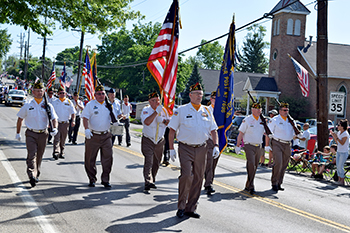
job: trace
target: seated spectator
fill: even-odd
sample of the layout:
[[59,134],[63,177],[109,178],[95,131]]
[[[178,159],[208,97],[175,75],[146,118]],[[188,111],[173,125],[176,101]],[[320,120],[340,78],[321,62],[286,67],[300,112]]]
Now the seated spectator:
[[[332,166],[334,166],[336,162],[335,158],[337,149],[337,144],[332,144],[331,147],[327,146],[324,147],[323,152],[323,153],[319,151],[318,152],[314,159],[312,163],[312,173],[311,177],[322,179],[323,179],[323,173],[326,167],[329,168]],[[315,174],[316,168],[318,173],[319,174]]]

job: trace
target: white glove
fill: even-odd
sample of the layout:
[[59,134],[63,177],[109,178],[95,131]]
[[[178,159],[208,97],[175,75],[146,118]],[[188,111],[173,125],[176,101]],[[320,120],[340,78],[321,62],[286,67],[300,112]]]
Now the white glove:
[[241,147],[237,146],[235,148],[235,153],[238,154],[240,153],[241,149]]
[[50,134],[53,138],[58,132],[57,128],[53,128],[52,131],[51,133],[50,131]]
[[93,135],[90,130],[91,129],[85,129],[85,136],[87,139],[91,139],[91,138]]
[[162,105],[160,105],[156,108],[156,112],[159,114],[162,110],[163,109]]
[[158,116],[156,119],[157,123],[162,123],[164,119],[162,116]]
[[265,146],[265,151],[270,152],[268,151],[272,151],[272,148],[269,146]]
[[176,151],[174,149],[170,149],[169,152],[170,159],[174,162],[175,162],[176,156]]
[[21,141],[21,135],[20,134],[16,134],[15,139],[19,141]]
[[215,146],[213,149],[213,155],[212,153],[213,159],[214,159],[218,158],[220,154],[220,151],[218,146]]

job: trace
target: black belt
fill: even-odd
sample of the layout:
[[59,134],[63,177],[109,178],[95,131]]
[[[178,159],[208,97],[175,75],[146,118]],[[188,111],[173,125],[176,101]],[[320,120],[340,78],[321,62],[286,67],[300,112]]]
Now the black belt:
[[196,148],[204,146],[206,143],[207,142],[205,142],[201,144],[188,144],[183,142],[179,142],[185,145],[190,146],[194,148]]
[[57,122],[61,124],[65,123],[69,123],[69,121],[59,121]]
[[91,130],[91,132],[95,134],[102,135],[106,134],[110,131],[106,130],[108,131],[97,131]]
[[42,133],[46,132],[46,129],[41,130],[37,130],[28,128],[28,130],[36,133]]

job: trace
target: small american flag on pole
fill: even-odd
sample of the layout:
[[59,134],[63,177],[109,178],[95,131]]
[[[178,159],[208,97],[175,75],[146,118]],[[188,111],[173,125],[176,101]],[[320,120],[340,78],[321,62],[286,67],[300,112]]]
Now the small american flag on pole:
[[164,100],[164,106],[171,115],[174,105],[176,89],[176,79],[178,64],[178,50],[179,28],[179,11],[178,0],[174,0],[163,23],[162,27],[152,51],[150,56],[148,60],[147,66],[149,70],[157,82],[161,91],[162,91]]
[[50,78],[49,79],[47,84],[47,88],[53,87],[52,86],[52,85],[56,78],[55,69],[55,62],[53,62],[53,66]]
[[292,61],[298,77],[298,79],[302,93],[302,94],[304,97],[308,97],[309,95],[309,78],[308,71],[301,65],[292,57],[288,54]]
[[90,100],[94,99],[94,82],[91,69],[91,65],[88,52],[88,48],[87,50],[85,59],[85,63],[83,71],[83,75],[85,78],[85,90],[87,98]]

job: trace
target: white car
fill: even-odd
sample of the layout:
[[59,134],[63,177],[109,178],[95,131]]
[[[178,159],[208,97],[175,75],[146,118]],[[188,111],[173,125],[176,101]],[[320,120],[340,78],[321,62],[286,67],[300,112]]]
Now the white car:
[[10,90],[5,96],[5,105],[8,106],[12,104],[18,104],[22,106],[23,106],[26,101],[27,101],[27,97],[24,91],[22,90]]

